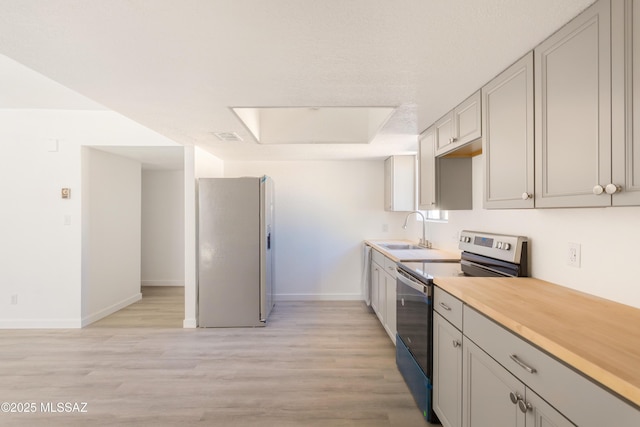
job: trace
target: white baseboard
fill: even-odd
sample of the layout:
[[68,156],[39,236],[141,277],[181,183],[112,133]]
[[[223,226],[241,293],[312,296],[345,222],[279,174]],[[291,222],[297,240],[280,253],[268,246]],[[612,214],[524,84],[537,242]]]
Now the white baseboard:
[[138,301],[142,298],[142,293],[137,293],[123,300],[108,307],[102,309],[97,312],[90,315],[82,318],[82,327],[86,326],[109,315]]
[[4,319],[0,321],[0,329],[77,329],[82,327],[81,320],[79,319]]
[[184,287],[184,280],[142,280],[141,282],[141,286],[177,286]]
[[352,301],[363,300],[363,297],[361,293],[346,293],[342,294],[275,294],[275,301]]

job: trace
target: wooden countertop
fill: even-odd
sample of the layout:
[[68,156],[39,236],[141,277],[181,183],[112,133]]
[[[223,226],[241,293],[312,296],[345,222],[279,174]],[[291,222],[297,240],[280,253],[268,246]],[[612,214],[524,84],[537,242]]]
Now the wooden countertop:
[[435,279],[435,284],[508,329],[536,345],[562,361],[630,401],[640,406],[640,309],[635,308],[533,278],[500,278],[444,277]]
[[365,240],[365,244],[370,246],[396,262],[407,261],[434,261],[443,262],[460,260],[460,254],[458,253],[440,250],[435,248],[390,250],[379,245],[382,244],[409,244],[416,245],[416,243],[408,240],[388,239],[390,240]]

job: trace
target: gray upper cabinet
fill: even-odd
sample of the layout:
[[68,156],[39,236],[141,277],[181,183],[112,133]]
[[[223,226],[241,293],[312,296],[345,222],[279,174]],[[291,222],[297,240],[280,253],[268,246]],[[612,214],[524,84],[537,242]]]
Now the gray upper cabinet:
[[635,105],[635,100],[640,100],[640,4],[631,0],[624,0],[612,2],[612,111],[612,177],[610,191],[617,190],[619,185],[620,191],[612,196],[612,204],[621,206],[640,205],[640,105]]
[[435,154],[438,156],[448,153],[482,136],[481,117],[481,100],[480,91],[477,91],[454,109],[434,124],[435,134]]
[[435,152],[437,126],[433,125],[421,134],[419,141],[419,208],[423,210],[465,210],[472,209],[472,165],[470,157],[456,158],[437,158]]
[[413,211],[416,207],[415,197],[416,173],[416,160],[415,156],[392,156],[386,159],[384,164],[385,174],[385,185],[384,190],[385,210],[390,211]]
[[419,167],[419,209],[424,210],[431,210],[436,209],[436,169],[435,146],[435,126],[432,126],[420,135],[419,142],[419,155],[418,159]]
[[611,182],[611,39],[610,0],[599,0],[542,43],[534,51],[535,73],[535,206],[541,207],[609,206],[612,199],[605,194],[595,195]]
[[484,135],[483,150],[485,163],[484,196],[484,208],[534,208],[534,114],[533,51],[519,60],[487,84],[482,90],[482,111]]

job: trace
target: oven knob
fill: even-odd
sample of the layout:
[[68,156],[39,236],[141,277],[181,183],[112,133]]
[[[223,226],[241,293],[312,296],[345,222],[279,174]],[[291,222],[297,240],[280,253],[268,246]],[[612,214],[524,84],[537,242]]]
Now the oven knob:
[[497,246],[496,244],[497,249],[502,249],[503,247],[503,243],[501,242],[497,242]]
[[509,243],[504,243],[503,248],[505,250],[510,250],[511,246]]

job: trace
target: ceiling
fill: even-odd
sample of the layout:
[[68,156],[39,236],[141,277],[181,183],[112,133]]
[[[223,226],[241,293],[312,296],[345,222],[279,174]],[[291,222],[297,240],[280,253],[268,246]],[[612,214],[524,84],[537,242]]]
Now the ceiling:
[[[56,104],[57,91],[65,87],[85,96],[73,101],[73,108],[90,109],[109,108],[181,144],[200,146],[226,161],[370,158],[416,151],[416,135],[594,1],[588,0],[100,0],[0,0],[0,53],[59,83],[61,87],[44,89],[29,81],[30,72],[10,73],[11,60],[0,59],[0,108],[40,108]],[[397,107],[369,144],[259,144],[230,108],[234,107]],[[214,134],[234,131],[243,141],[220,141]]]

